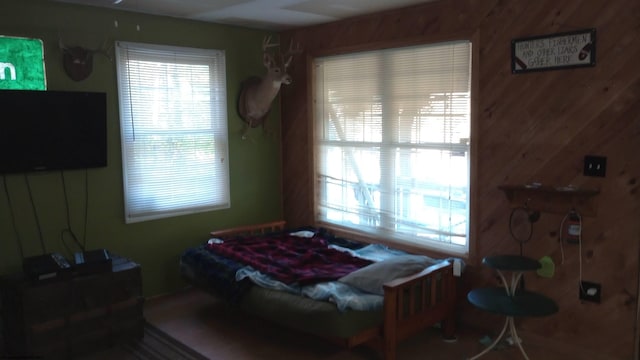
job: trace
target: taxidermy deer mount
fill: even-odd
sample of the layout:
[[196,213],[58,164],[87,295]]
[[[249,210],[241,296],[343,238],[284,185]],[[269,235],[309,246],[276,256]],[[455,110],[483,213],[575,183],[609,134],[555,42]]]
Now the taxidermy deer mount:
[[271,43],[271,36],[268,36],[263,39],[262,50],[263,48],[263,63],[267,71],[262,77],[254,76],[249,77],[241,83],[237,105],[239,114],[244,123],[242,133],[242,138],[246,140],[246,134],[249,129],[262,125],[264,130],[266,118],[269,114],[273,100],[277,95],[282,84],[289,85],[292,81],[291,76],[287,73],[287,69],[293,59],[293,55],[303,52],[298,44],[294,46],[293,41],[285,53],[279,52],[272,54],[269,51],[270,48],[280,48],[279,43]]
[[93,68],[93,55],[97,53],[106,56],[111,61],[112,59],[106,47],[107,41],[106,39],[101,49],[89,49],[78,46],[70,47],[64,44],[61,38],[59,40],[59,47],[63,54],[63,66],[66,73],[72,80],[79,81],[86,79],[92,72]]

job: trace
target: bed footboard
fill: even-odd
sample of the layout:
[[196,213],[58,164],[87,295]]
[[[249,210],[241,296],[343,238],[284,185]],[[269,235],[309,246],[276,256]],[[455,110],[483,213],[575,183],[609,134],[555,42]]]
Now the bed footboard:
[[385,360],[395,360],[398,342],[410,336],[427,327],[441,323],[444,338],[455,338],[455,319],[454,312],[455,308],[456,290],[452,264],[447,261],[426,268],[421,272],[411,276],[389,282],[384,285],[384,320],[382,332],[383,342],[382,346]]

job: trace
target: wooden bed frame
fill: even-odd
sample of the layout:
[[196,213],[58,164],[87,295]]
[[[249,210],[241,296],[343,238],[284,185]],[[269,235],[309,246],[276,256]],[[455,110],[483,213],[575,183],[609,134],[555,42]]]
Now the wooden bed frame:
[[[395,360],[397,346],[399,342],[426,328],[440,323],[444,338],[448,340],[455,340],[455,315],[456,287],[452,263],[442,262],[425,269],[419,273],[384,284],[383,323],[379,326],[367,329],[347,339],[326,337],[330,340],[349,348],[362,344],[370,345],[382,352],[385,360]],[[267,223],[243,226],[211,232],[211,236],[218,237],[241,235],[258,235],[285,229],[286,221],[276,221]]]

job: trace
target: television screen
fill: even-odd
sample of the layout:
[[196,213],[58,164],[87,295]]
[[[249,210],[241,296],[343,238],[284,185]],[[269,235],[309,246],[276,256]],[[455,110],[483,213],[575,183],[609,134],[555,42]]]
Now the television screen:
[[0,173],[10,173],[103,167],[107,165],[106,106],[106,94],[97,92],[47,91],[27,90],[0,90]]

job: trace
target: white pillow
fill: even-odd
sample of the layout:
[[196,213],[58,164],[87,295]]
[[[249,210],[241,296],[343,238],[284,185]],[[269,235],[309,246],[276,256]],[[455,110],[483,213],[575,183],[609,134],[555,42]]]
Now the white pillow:
[[380,295],[384,295],[383,284],[396,279],[417,273],[430,266],[439,262],[439,260],[432,259],[426,256],[414,255],[402,255],[371,264],[342,277],[338,281],[349,285],[366,292]]

